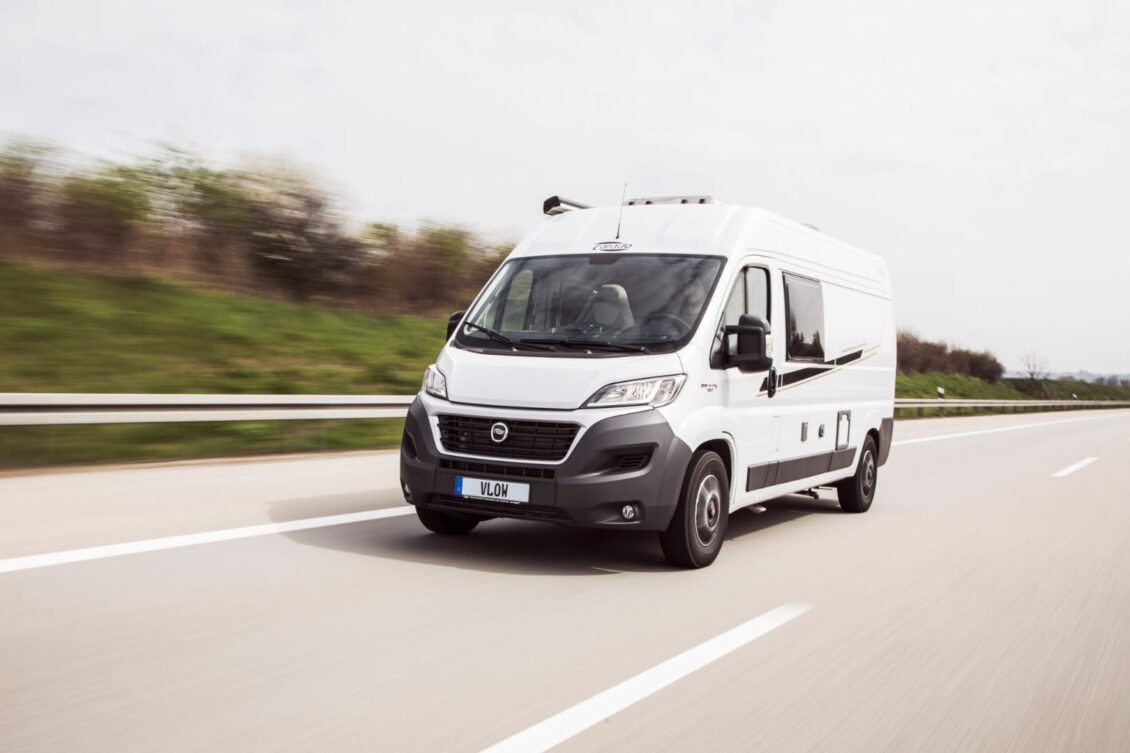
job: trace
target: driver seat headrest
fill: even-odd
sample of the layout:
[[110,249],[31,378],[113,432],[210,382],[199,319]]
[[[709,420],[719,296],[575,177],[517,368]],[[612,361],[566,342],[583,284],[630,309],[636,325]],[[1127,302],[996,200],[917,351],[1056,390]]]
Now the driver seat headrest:
[[597,289],[591,305],[590,316],[591,321],[602,326],[620,329],[634,326],[634,317],[631,309],[626,290],[620,284],[604,284]]

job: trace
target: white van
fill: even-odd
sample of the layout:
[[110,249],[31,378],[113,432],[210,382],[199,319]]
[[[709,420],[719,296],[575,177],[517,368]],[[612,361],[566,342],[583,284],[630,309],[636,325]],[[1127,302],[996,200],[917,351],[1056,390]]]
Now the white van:
[[845,512],[868,510],[892,442],[896,347],[891,287],[882,259],[764,210],[723,204],[708,197],[634,199],[621,207],[591,208],[553,197],[544,203],[549,219],[516,246],[467,311],[452,315],[448,339],[408,414],[401,450],[401,484],[426,528],[441,534],[466,534],[484,519],[507,517],[579,526],[657,531],[667,560],[683,567],[704,567],[716,559],[731,511],[782,495],[833,485]]

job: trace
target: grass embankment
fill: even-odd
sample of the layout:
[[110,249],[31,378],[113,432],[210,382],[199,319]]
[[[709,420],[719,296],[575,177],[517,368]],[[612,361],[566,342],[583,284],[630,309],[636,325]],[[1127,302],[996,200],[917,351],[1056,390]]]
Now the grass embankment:
[[[410,394],[417,390],[423,370],[442,346],[445,319],[371,315],[198,290],[151,279],[113,277],[0,262],[0,392],[45,392]],[[395,447],[403,424],[398,420],[316,421],[29,427],[0,428],[0,468],[190,458],[265,453]],[[933,398],[941,385],[949,398],[1032,399],[1130,399],[1130,389],[1066,382],[1007,380],[994,384],[950,373],[898,376],[897,396]]]
[[[937,397],[936,388],[943,387],[946,399],[1033,400],[1115,400],[1130,401],[1130,388],[1098,385],[1071,380],[1004,379],[996,383],[990,383],[970,376],[942,373],[899,375],[896,380],[896,395],[900,398],[919,398],[932,399]],[[904,417],[913,417],[920,414],[931,415],[962,413],[996,413],[997,409],[921,409],[903,409],[895,412]]]
[[[273,393],[391,394],[416,392],[424,369],[442,346],[444,320],[404,316],[378,316],[192,289],[151,279],[110,277],[0,262],[0,392]],[[0,467],[165,459],[294,451],[338,450],[396,446],[402,429],[400,420],[377,420],[33,427],[0,428]]]
[[896,381],[896,395],[901,398],[916,398],[931,399],[937,397],[937,387],[943,387],[947,398],[1017,400],[1033,399],[1004,381],[992,384],[977,378],[958,374],[934,373],[898,375]]

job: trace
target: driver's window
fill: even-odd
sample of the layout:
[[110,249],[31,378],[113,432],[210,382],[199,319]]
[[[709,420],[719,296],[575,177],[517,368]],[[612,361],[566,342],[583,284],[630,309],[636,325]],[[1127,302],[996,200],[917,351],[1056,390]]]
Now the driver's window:
[[752,314],[768,322],[769,318],[769,281],[767,269],[755,267],[745,269],[746,285],[746,300],[745,309],[746,313]]
[[[769,279],[767,270],[759,267],[746,267],[735,282],[726,306],[722,326],[737,325],[742,314],[749,313],[769,322]],[[736,335],[723,335],[726,354],[732,355],[736,354]]]
[[[745,275],[743,274],[736,280],[732,291],[726,305],[723,321],[723,326],[738,325],[740,316],[745,312]],[[723,335],[725,347],[727,354],[732,355],[736,353],[736,335]]]

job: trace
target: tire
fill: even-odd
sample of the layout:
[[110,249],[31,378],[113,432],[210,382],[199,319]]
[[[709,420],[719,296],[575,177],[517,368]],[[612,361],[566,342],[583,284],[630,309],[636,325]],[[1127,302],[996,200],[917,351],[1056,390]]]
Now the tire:
[[729,497],[728,477],[724,463],[719,455],[712,451],[702,451],[691,459],[677,507],[669,527],[660,534],[660,543],[666,559],[675,566],[686,568],[700,568],[708,566],[716,559],[723,543],[728,521]]
[[837,483],[838,498],[841,509],[846,512],[855,513],[866,512],[871,506],[877,485],[878,475],[877,445],[873,437],[869,434],[863,444],[858,465],[854,475]]
[[482,519],[476,517],[438,511],[416,506],[416,513],[421,523],[431,532],[443,535],[462,535],[471,532]]

